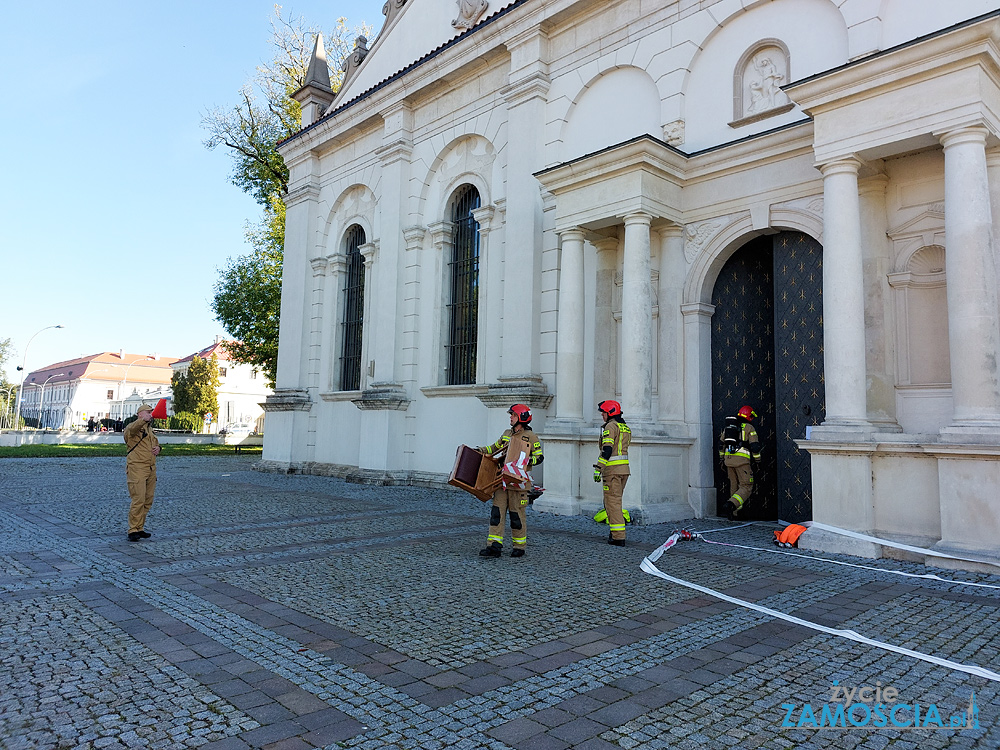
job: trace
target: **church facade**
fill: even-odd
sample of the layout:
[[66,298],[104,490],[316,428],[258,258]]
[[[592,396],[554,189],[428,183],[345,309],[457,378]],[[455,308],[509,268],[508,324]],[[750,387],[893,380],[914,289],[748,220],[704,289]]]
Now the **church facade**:
[[[845,0],[610,2],[602,0],[389,0],[384,27],[373,41],[359,39],[338,94],[330,89],[320,40],[301,100],[304,128],[280,146],[290,172],[276,393],[269,397],[263,466],[274,470],[325,473],[371,482],[438,483],[448,478],[458,444],[487,445],[507,426],[509,405],[527,403],[546,450],[535,509],[576,514],[601,507],[600,485],[590,482],[600,424],[596,403],[619,399],[633,434],[625,505],[642,524],[716,515],[726,493],[715,450],[723,419],[746,403],[754,407],[764,449],[759,484],[747,517],[816,522],[947,552],[996,556],[1000,503],[992,489],[1000,484],[1000,324],[994,220],[1000,213],[1000,15],[987,0]],[[852,539],[852,551],[878,556],[880,545]]]

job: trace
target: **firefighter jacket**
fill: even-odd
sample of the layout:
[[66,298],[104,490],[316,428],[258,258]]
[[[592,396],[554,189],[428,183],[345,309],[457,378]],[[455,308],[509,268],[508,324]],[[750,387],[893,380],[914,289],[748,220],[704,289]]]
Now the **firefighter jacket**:
[[628,455],[628,449],[631,437],[630,427],[625,423],[612,418],[603,425],[600,441],[600,449],[601,453],[597,464],[603,477],[618,475],[630,475]]
[[[534,466],[540,464],[544,458],[540,441],[536,434],[529,428],[524,428],[515,433],[524,441],[529,449],[530,460],[529,465]],[[496,442],[488,446],[479,448],[481,452],[491,455],[501,454],[501,458],[507,455],[508,446],[514,433],[512,429],[507,429]]]
[[156,457],[153,452],[154,447],[159,445],[150,423],[142,419],[137,419],[124,428],[124,438],[127,448],[127,464],[138,464],[155,465]]
[[739,441],[737,445],[727,448],[724,438],[724,432],[720,434],[720,440],[719,457],[723,459],[739,459],[744,458],[748,461],[759,462],[761,457],[759,440],[755,428],[749,422],[741,421]]

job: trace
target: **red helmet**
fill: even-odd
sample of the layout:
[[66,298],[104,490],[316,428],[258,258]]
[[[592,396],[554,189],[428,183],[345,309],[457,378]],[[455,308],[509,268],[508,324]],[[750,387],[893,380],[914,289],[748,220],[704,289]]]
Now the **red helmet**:
[[533,418],[529,407],[524,404],[516,404],[511,406],[507,413],[516,415],[518,419],[518,422],[525,424],[529,424]]
[[752,407],[748,405],[743,405],[739,410],[737,414],[738,416],[746,421],[751,421],[758,416]]
[[612,400],[606,400],[599,403],[596,408],[610,416],[622,416],[622,409],[619,402]]

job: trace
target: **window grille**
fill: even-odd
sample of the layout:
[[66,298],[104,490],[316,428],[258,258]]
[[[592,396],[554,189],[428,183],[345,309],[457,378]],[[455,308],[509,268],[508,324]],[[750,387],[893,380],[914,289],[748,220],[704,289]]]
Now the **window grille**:
[[447,384],[452,385],[476,383],[476,368],[478,323],[479,251],[480,234],[479,226],[473,215],[473,210],[480,207],[480,195],[474,186],[467,185],[459,193],[455,201],[453,212],[453,251],[450,265],[449,338],[447,346]]
[[365,273],[363,257],[360,248],[366,241],[364,229],[355,223],[347,231],[345,252],[347,259],[346,284],[344,288],[344,314],[342,320],[342,348],[340,374],[340,390],[358,390],[360,386]]

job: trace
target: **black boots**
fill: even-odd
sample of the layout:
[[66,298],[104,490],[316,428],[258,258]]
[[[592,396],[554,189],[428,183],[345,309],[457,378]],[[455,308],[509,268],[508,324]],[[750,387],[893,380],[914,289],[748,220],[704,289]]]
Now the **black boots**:
[[522,548],[514,548],[512,551],[510,556],[513,558],[517,558],[525,556],[525,550]]
[[135,542],[139,541],[142,537],[140,532],[129,532],[128,535],[128,542]]
[[502,554],[502,545],[496,542],[492,542],[491,544],[479,552],[479,556],[490,558],[499,558]]
[[616,539],[612,538],[611,534],[609,532],[608,543],[609,545],[618,546],[626,546],[626,539]]

